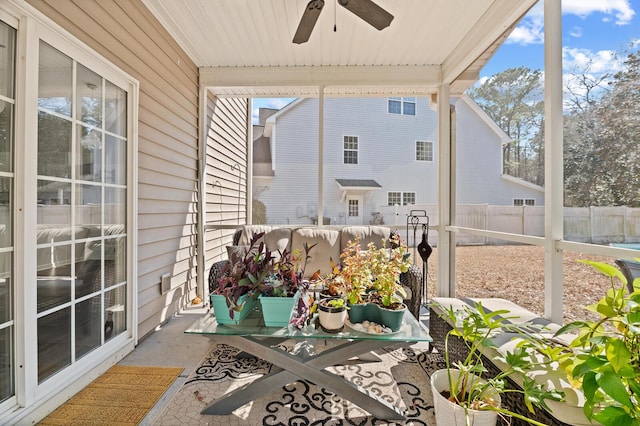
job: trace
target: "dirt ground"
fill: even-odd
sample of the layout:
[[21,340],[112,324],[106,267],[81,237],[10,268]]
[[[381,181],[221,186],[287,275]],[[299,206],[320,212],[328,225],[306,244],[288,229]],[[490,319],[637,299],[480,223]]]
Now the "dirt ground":
[[[466,246],[458,247],[456,253],[456,297],[497,297],[510,300],[538,314],[544,314],[544,252],[542,247],[517,245],[503,246]],[[598,316],[588,311],[584,307],[598,301],[611,285],[610,279],[595,271],[591,266],[578,262],[579,258],[612,263],[612,258],[565,251],[564,256],[564,323],[580,319],[594,319]],[[428,259],[427,292],[429,298],[435,296],[437,248]],[[422,269],[422,263],[419,259],[416,265]]]

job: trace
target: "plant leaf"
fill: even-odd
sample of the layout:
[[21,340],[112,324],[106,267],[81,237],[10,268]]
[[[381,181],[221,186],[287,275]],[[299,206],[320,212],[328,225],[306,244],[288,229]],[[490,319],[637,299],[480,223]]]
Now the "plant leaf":
[[629,416],[621,407],[616,407],[610,406],[605,408],[599,412],[594,414],[593,418],[605,426],[634,426],[633,420]]
[[616,401],[629,408],[633,407],[632,403],[625,386],[618,376],[614,374],[597,374],[595,379],[604,392]]
[[605,352],[607,358],[616,372],[618,372],[624,367],[628,364],[631,359],[632,355],[626,345],[624,341],[617,339],[608,339],[606,343]]

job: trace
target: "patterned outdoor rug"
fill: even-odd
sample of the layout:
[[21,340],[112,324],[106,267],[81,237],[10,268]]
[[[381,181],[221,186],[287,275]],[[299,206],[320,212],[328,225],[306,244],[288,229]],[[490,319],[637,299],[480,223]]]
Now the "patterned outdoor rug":
[[435,425],[432,397],[429,384],[429,373],[443,367],[444,361],[439,355],[429,353],[426,344],[417,344],[402,348],[385,350],[377,352],[383,362],[350,362],[327,369],[348,379],[358,385],[404,409],[407,420],[401,423],[378,420],[362,409],[337,395],[306,380],[299,380],[265,395],[225,416],[200,415],[201,410],[212,401],[225,392],[251,382],[272,370],[272,364],[253,357],[237,358],[239,351],[231,346],[216,344],[154,422],[155,425],[348,425],[380,425],[395,424],[418,425]]

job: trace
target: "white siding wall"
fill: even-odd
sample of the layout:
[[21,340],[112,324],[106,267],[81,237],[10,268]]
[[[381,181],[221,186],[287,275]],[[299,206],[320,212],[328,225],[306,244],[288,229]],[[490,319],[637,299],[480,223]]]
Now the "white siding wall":
[[456,128],[457,136],[457,200],[459,204],[479,204],[512,205],[514,198],[533,198],[536,206],[544,204],[544,193],[513,182],[504,180],[501,176],[502,170],[502,149],[500,137],[491,129],[487,123],[472,110],[466,102],[458,100],[455,104],[458,119]]
[[[140,82],[138,168],[138,276],[134,278],[138,294],[138,334],[142,337],[168,318],[195,295],[196,283],[196,224],[198,137],[198,69],[156,20],[140,0],[106,2],[95,0],[77,2],[53,0],[28,0],[32,5]],[[160,276],[165,273],[170,273],[172,290],[163,296],[160,291]]]
[[[331,224],[344,224],[346,207],[340,200],[340,192],[335,179],[375,179],[382,187],[374,192],[364,209],[363,221],[367,224],[375,211],[385,211],[385,224],[396,224],[396,217],[387,209],[387,192],[416,192],[416,204],[435,204],[437,195],[437,162],[415,161],[415,144],[417,140],[434,142],[434,159],[437,159],[437,113],[429,108],[428,99],[418,98],[415,116],[387,113],[387,98],[327,98],[325,102],[324,127],[324,216],[332,219]],[[315,204],[317,200],[318,118],[318,101],[314,99],[301,99],[278,115],[272,138],[275,154],[275,177],[267,184],[265,179],[255,183],[258,199],[267,205],[267,219],[269,223],[311,223],[308,214],[309,203]],[[499,136],[463,102],[458,102],[458,203],[482,203],[512,205],[514,198],[536,198],[536,205],[543,205],[543,193],[505,180],[501,178],[501,141]],[[346,135],[359,137],[358,165],[343,164],[343,138]]]
[[[247,152],[249,103],[247,99],[219,99],[212,96],[208,99],[207,122],[207,157],[205,199],[206,205],[206,223],[210,225],[232,225],[246,223],[247,161]],[[207,274],[212,263],[226,257],[225,246],[231,244],[234,230],[211,230],[206,233],[205,238],[206,245],[205,264]]]

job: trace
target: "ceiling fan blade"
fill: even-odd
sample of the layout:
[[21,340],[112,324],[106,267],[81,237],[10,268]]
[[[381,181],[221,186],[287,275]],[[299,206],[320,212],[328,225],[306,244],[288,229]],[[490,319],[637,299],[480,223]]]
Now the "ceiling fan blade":
[[311,0],[307,5],[303,14],[293,39],[293,43],[301,44],[307,42],[316,23],[324,5],[324,0]]
[[394,16],[376,4],[371,0],[337,0],[341,5],[380,31],[388,26],[394,18]]

